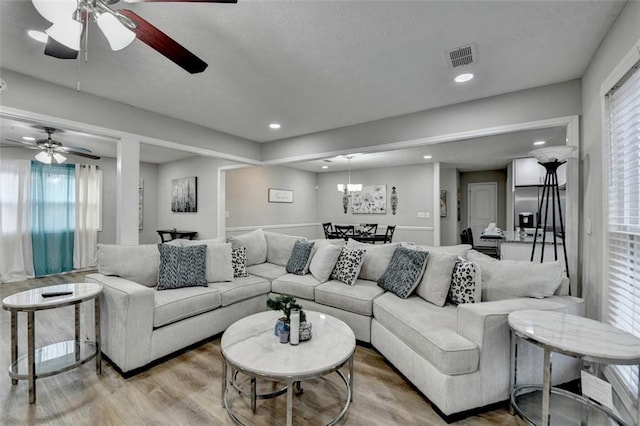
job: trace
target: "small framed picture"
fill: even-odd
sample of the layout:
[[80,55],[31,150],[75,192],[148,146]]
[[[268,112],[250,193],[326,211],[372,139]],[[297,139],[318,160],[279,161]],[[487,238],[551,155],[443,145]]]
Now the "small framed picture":
[[277,203],[293,203],[293,190],[280,189],[270,188],[268,190],[268,202]]
[[446,217],[447,215],[447,191],[445,190],[441,190],[440,193],[440,217]]

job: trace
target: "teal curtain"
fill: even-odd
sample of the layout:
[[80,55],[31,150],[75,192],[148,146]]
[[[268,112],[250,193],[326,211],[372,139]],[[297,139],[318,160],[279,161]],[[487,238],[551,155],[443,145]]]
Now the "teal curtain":
[[31,225],[34,271],[36,276],[40,276],[71,271],[73,267],[74,234],[75,222],[75,164],[54,164],[48,165],[32,160],[31,167]]

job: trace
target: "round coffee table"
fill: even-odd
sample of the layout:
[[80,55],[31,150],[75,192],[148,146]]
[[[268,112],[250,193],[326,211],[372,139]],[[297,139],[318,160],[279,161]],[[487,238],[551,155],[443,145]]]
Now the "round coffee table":
[[[590,415],[597,418],[592,424],[610,424],[610,420],[615,424],[624,424],[624,421],[607,408],[588,398],[551,386],[552,353],[557,353],[573,357],[592,364],[605,364],[636,365],[640,364],[640,340],[631,334],[599,321],[555,311],[523,310],[510,313],[507,320],[512,331],[512,342],[511,405],[519,415],[531,424],[549,425],[554,418],[553,424],[574,424],[569,422],[574,419],[576,425],[588,424]],[[517,385],[517,377],[518,338],[527,341],[543,348],[544,356],[543,385]],[[528,396],[541,392],[540,399],[530,398],[532,403],[525,405],[520,404],[518,398],[522,395]],[[552,395],[556,398],[555,409],[551,403]]]
[[[8,370],[14,386],[18,380],[28,380],[29,386],[29,402],[34,403],[36,399],[36,379],[50,376],[67,371],[85,363],[95,357],[96,361],[96,373],[101,375],[100,324],[100,309],[98,297],[102,290],[102,286],[95,283],[74,283],[49,286],[21,292],[4,298],[2,302],[2,308],[11,312],[11,364]],[[70,305],[75,305],[75,340],[61,342],[35,349],[35,311],[59,308]],[[95,298],[95,342],[80,341],[80,303]],[[27,353],[18,358],[18,325],[17,316],[18,312],[27,312]]]
[[[274,327],[277,319],[283,315],[277,311],[268,311],[249,316],[234,323],[224,332],[221,342],[221,349],[223,361],[222,382],[222,405],[236,423],[243,424],[231,410],[227,402],[227,371],[229,366],[232,371],[232,383],[235,387],[235,375],[239,372],[251,378],[252,386],[251,392],[252,406],[254,410],[256,397],[255,379],[286,383],[287,402],[286,425],[292,425],[292,411],[294,386],[299,387],[299,382],[323,376],[335,372],[339,375],[346,387],[347,396],[344,408],[329,424],[334,424],[345,415],[352,400],[353,384],[353,358],[355,351],[355,336],[351,328],[342,321],[329,315],[306,310],[307,320],[313,324],[313,338],[296,346],[280,343],[274,334]],[[340,369],[348,364],[349,373],[348,379]],[[267,395],[276,396],[285,392],[284,390]]]

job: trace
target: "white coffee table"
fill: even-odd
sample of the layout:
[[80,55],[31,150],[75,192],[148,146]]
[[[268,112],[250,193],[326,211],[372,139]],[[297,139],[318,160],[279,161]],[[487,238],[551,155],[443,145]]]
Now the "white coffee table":
[[[567,424],[567,413],[571,408],[570,403],[580,404],[575,424],[587,424],[588,419],[583,417],[588,414],[588,408],[593,408],[594,414],[602,417],[594,424],[608,424],[609,418],[620,424],[625,423],[608,409],[585,397],[564,390],[551,387],[552,353],[558,353],[576,358],[591,364],[609,364],[632,365],[640,364],[640,339],[630,334],[605,323],[582,317],[553,311],[533,310],[524,310],[510,313],[507,320],[512,331],[512,345],[511,404],[518,414],[533,424],[549,425],[554,415],[566,416],[562,421],[555,420],[554,424]],[[544,348],[543,386],[517,385],[517,359],[519,338]],[[541,412],[536,413],[525,413],[518,404],[518,397],[532,390],[542,390]],[[563,399],[565,412],[555,412],[549,408],[552,393]]]
[[[95,283],[74,283],[49,286],[21,292],[4,298],[2,302],[2,308],[11,312],[11,364],[8,370],[14,386],[18,380],[28,380],[29,386],[29,403],[34,403],[36,399],[36,379],[50,376],[67,371],[85,363],[95,357],[96,361],[96,373],[101,375],[100,322],[100,309],[98,297],[102,290],[102,286]],[[61,342],[35,349],[35,312],[50,309],[58,308],[71,305],[75,305],[75,340]],[[95,298],[95,342],[85,342],[80,339],[80,303]],[[27,312],[27,353],[18,358],[18,325],[17,316],[18,312]],[[71,292],[71,294],[52,297],[43,297],[43,293]]]
[[[347,411],[352,398],[353,388],[353,358],[355,351],[355,336],[350,327],[340,320],[329,315],[305,310],[308,319],[313,325],[313,338],[296,346],[280,343],[274,335],[274,327],[277,319],[282,316],[281,312],[268,311],[249,316],[234,323],[224,332],[221,342],[221,348],[223,360],[222,383],[222,405],[236,423],[243,424],[232,411],[227,402],[227,373],[229,366],[232,371],[232,384],[235,384],[235,375],[237,371],[252,379],[251,400],[254,411],[256,397],[255,380],[277,381],[286,384],[287,402],[286,425],[292,425],[292,411],[294,386],[301,382],[336,372],[346,385],[347,397],[345,406],[338,416],[328,424],[334,424],[342,418]],[[349,369],[348,379],[340,369],[347,364]],[[273,396],[284,393],[284,389],[279,392],[273,392]]]

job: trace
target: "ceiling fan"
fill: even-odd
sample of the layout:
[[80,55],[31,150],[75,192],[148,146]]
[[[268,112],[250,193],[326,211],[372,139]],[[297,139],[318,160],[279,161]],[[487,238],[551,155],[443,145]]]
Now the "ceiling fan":
[[[115,10],[109,7],[120,0],[32,0],[34,7],[44,18],[53,24],[44,32],[48,35],[45,51],[46,55],[62,59],[76,59],[81,48],[80,43],[84,35],[86,41],[88,25],[91,21],[95,22],[107,39],[112,50],[116,51],[125,48],[137,38],[192,74],[199,73],[205,70],[208,65],[198,57],[154,26],[131,10],[123,9]],[[124,0],[129,3],[148,2],[200,2],[223,3],[237,3],[237,0]]]
[[22,141],[18,141],[7,139],[5,140],[13,145],[0,145],[0,148],[24,148],[42,151],[35,155],[35,159],[46,164],[50,164],[54,162],[59,164],[65,162],[67,158],[62,154],[67,154],[97,160],[101,157],[91,154],[91,150],[80,147],[64,147],[61,142],[52,139],[52,135],[57,129],[49,127],[42,128],[47,134],[47,138],[38,140],[34,142]]

